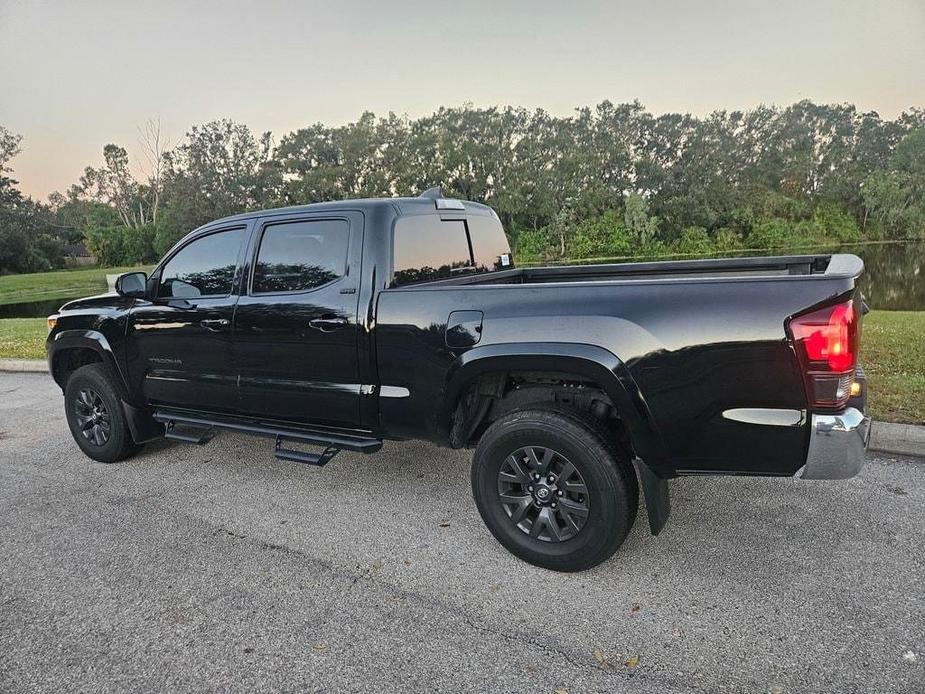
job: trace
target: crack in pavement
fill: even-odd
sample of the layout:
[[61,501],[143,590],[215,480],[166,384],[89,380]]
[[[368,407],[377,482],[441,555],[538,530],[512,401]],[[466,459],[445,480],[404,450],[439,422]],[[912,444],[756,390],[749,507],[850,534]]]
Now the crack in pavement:
[[[303,551],[284,544],[270,543],[243,535],[203,519],[197,520],[215,528],[212,537],[224,535],[236,540],[243,540],[257,548],[272,551],[280,551],[318,567],[323,571],[334,575],[334,579],[349,578],[346,588],[340,592],[316,623],[316,631],[320,633],[329,625],[335,614],[359,583],[366,580],[374,587],[400,600],[416,602],[419,606],[445,614],[450,622],[455,615],[473,631],[498,637],[510,643],[529,646],[559,658],[578,670],[630,682],[641,674],[638,670],[624,671],[610,667],[605,667],[590,660],[583,659],[561,646],[542,641],[524,632],[510,632],[487,623],[480,623],[465,610],[437,598],[403,588],[394,583],[375,579],[374,575],[382,566],[381,560],[361,570],[361,565],[357,562],[355,571],[319,559]],[[661,675],[656,680],[674,687],[677,683]]]

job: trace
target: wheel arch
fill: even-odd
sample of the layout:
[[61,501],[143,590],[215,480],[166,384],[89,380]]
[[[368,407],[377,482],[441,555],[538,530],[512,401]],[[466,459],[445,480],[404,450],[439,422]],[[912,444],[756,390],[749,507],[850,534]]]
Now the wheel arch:
[[456,409],[464,396],[484,377],[493,374],[528,370],[558,372],[576,374],[600,386],[611,401],[624,426],[637,453],[651,465],[668,473],[668,465],[661,440],[645,402],[632,377],[621,360],[611,352],[601,347],[577,343],[544,342],[540,343],[511,343],[488,345],[469,350],[459,357],[448,372],[441,420],[450,431]]
[[127,385],[118,361],[106,337],[101,332],[90,330],[66,330],[53,335],[48,344],[48,358],[49,370],[56,383],[64,390],[70,373],[87,364],[99,363],[107,369],[112,376],[134,442],[140,444],[162,437],[165,429],[153,419],[151,410],[142,404],[134,405],[129,401]]
[[84,365],[91,363],[101,363],[111,371],[121,392],[123,399],[127,398],[126,382],[118,361],[109,342],[101,332],[94,330],[65,330],[54,334],[48,343],[48,360],[49,370],[56,383],[64,390],[69,374]]

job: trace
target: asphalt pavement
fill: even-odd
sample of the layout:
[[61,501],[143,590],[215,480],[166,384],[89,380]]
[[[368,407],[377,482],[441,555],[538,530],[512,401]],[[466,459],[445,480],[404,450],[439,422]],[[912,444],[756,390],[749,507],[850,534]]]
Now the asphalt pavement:
[[559,574],[529,566],[507,553],[483,527],[471,497],[468,476],[470,454],[419,443],[389,443],[375,456],[341,453],[323,470],[274,460],[270,440],[223,434],[206,446],[158,443],[128,462],[105,466],[85,459],[66,430],[60,393],[47,375],[4,373],[0,375],[0,691],[289,691],[680,692],[925,692],[925,461],[872,455],[860,477],[842,483],[750,478],[685,478],[671,482],[672,516],[660,537],[649,536],[644,509],[622,550],[599,568],[579,574]]

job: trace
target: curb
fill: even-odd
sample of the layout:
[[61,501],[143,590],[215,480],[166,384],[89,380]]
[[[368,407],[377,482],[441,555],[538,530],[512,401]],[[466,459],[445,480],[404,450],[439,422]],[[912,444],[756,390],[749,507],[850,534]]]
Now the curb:
[[46,360],[26,359],[6,359],[0,359],[0,372],[19,372],[48,373],[48,366]]
[[913,456],[925,458],[925,426],[919,425],[902,424],[874,421],[872,425],[869,449],[876,451],[895,454]]
[[[925,426],[874,421],[872,425],[869,447],[872,451],[925,458]],[[22,359],[0,359],[0,372],[39,373],[47,373],[48,369],[46,360]]]

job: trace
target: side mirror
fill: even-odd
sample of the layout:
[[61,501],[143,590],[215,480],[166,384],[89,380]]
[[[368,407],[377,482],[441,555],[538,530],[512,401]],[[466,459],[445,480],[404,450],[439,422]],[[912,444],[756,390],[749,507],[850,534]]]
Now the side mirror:
[[131,272],[120,275],[116,280],[115,285],[115,289],[118,295],[125,297],[136,298],[144,298],[147,294],[146,290],[147,276],[145,272]]

